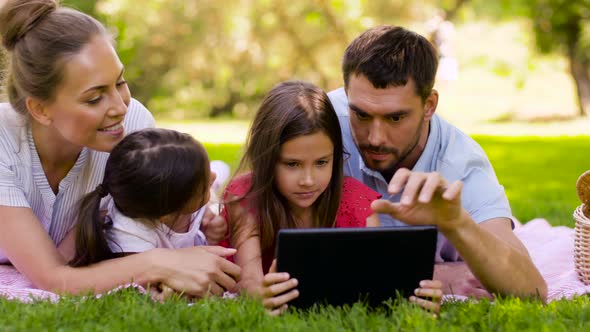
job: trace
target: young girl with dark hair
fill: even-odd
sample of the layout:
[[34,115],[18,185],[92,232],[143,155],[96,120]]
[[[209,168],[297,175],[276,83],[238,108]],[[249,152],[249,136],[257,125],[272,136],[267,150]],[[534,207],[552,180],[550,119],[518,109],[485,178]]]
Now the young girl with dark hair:
[[[235,262],[243,269],[239,285],[245,291],[262,297],[264,305],[275,315],[286,310],[288,302],[298,296],[297,280],[290,279],[287,273],[277,273],[273,261],[276,236],[279,230],[285,228],[336,227],[354,227],[379,226],[378,216],[371,211],[370,205],[373,200],[380,198],[379,194],[353,178],[343,176],[343,148],[340,126],[335,112],[324,91],[312,84],[298,81],[288,81],[275,86],[264,99],[254,119],[247,141],[245,154],[240,164],[238,173],[245,173],[236,177],[228,186],[224,195],[225,209],[222,213],[228,220],[230,227],[230,245],[236,249]],[[434,297],[434,302],[416,298],[416,302],[426,308],[438,310],[438,305],[441,295],[439,281],[423,281],[421,287]]]
[[[169,248],[174,249],[205,245],[213,236],[206,237],[200,229],[201,221],[209,199],[210,187],[215,178],[215,173],[210,171],[207,153],[203,146],[189,135],[166,129],[145,129],[128,135],[113,149],[107,161],[103,182],[81,200],[76,225],[76,255],[70,263],[74,266],[85,266],[118,256],[145,251],[156,248]],[[106,218],[101,217],[99,209],[101,199],[108,195],[111,197]],[[225,233],[227,227],[222,218],[217,220],[222,221],[216,225],[209,225],[208,232],[219,233],[213,228],[222,227],[221,233]]]

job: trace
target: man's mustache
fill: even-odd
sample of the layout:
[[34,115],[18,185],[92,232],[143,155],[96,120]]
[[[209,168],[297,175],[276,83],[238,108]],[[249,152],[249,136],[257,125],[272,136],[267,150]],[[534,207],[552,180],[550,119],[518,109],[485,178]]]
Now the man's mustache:
[[362,150],[367,151],[371,153],[381,154],[390,153],[397,154],[397,149],[391,147],[381,146],[375,146],[368,144],[362,144],[358,147]]

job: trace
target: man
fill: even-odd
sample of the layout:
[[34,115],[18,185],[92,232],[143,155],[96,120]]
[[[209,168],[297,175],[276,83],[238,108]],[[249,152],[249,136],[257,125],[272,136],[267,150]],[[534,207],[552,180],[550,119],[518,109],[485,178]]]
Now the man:
[[[383,195],[383,199],[373,203],[372,208],[379,213],[382,225],[437,225],[439,236],[434,277],[443,281],[447,293],[480,296],[489,296],[485,289],[493,293],[506,295],[546,297],[547,290],[546,283],[532,262],[527,250],[512,231],[511,212],[506,196],[485,153],[476,142],[435,114],[439,93],[433,88],[437,65],[436,50],[424,37],[400,27],[380,26],[364,32],[349,45],[343,57],[344,88],[330,92],[329,96],[339,116],[346,150],[350,154],[345,162],[345,173],[358,179]],[[456,261],[461,257],[466,263],[442,263]]]

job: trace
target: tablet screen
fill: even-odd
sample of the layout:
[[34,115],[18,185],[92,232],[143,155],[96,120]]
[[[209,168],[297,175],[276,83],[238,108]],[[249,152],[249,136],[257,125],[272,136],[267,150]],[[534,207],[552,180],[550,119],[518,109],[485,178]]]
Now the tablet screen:
[[335,305],[351,304],[360,300],[372,306],[377,306],[387,299],[396,297],[398,293],[405,297],[411,295],[421,280],[432,279],[437,236],[437,228],[430,226],[405,226],[401,227],[347,228],[288,229],[279,231],[277,243],[277,272],[287,272],[298,281],[299,297],[288,305],[300,308],[307,308],[315,303]]

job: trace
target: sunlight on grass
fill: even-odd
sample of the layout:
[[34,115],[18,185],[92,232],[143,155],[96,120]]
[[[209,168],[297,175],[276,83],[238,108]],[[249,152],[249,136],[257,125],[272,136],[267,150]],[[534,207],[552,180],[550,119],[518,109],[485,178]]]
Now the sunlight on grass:
[[587,155],[590,144],[590,137],[586,136],[574,137],[498,137],[476,136],[475,139],[482,145],[494,167],[500,182],[504,186],[515,216],[524,222],[537,217],[546,218],[552,225],[564,225],[573,226],[572,214],[576,206],[580,204],[575,188],[575,184],[579,175],[590,168],[590,162]]

